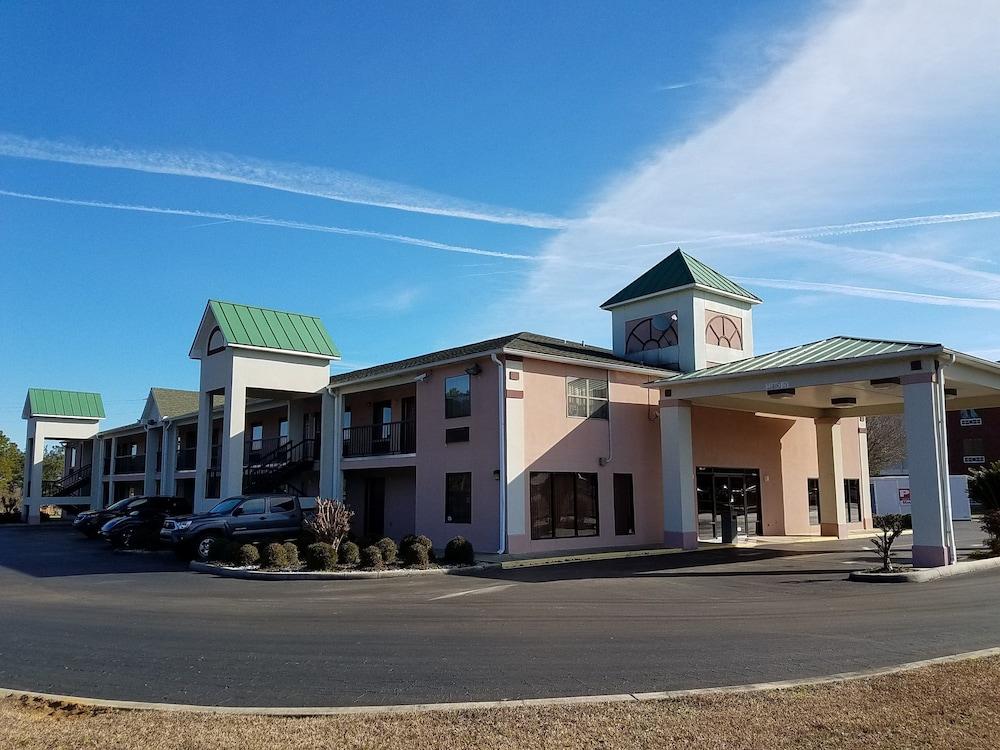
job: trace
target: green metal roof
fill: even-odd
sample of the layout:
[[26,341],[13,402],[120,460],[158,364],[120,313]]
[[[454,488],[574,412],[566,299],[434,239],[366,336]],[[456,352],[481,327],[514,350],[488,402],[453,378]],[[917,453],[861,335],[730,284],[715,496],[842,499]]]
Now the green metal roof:
[[321,320],[317,317],[214,300],[210,300],[209,305],[227,342],[232,345],[249,346],[320,355],[336,358],[340,358],[340,353],[327,331]]
[[101,395],[97,393],[35,388],[29,388],[27,402],[27,416],[51,416],[102,419],[106,416]]
[[660,292],[695,284],[747,299],[752,302],[761,302],[758,297],[695,258],[688,255],[679,248],[636,279],[604,303],[601,307],[605,308]]
[[773,369],[820,364],[874,356],[940,348],[939,344],[891,341],[850,337],[833,337],[827,339],[797,346],[750,358],[665,378],[664,383],[758,372]]

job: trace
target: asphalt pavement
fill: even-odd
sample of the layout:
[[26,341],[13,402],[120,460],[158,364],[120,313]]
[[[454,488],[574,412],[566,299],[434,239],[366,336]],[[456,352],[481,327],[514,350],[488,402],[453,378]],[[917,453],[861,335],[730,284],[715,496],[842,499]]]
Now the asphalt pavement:
[[[65,527],[0,528],[0,687],[112,699],[241,706],[335,706],[508,699],[684,689],[824,675],[1000,646],[1000,570],[918,584],[866,584],[846,581],[847,572],[876,563],[866,539],[710,551],[489,572],[477,575],[346,581],[243,581],[193,573],[167,553],[113,553],[100,541],[84,539]],[[956,537],[967,554],[983,537],[973,523],[959,523]],[[898,543],[905,562],[909,537]]]

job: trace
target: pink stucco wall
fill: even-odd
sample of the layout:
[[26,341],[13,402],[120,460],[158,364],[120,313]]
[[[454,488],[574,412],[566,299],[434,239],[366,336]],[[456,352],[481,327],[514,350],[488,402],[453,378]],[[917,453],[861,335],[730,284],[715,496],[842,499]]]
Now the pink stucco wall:
[[[525,473],[544,471],[597,473],[598,477],[599,536],[536,540],[530,540],[529,496],[530,486],[526,481],[524,496],[508,498],[514,512],[523,512],[526,534],[509,537],[509,551],[513,553],[656,544],[663,540],[657,394],[641,386],[649,377],[591,367],[524,359]],[[609,379],[610,420],[580,418],[567,416],[566,377]],[[636,526],[634,535],[615,536],[613,478],[614,473],[632,474]],[[610,459],[603,467],[600,463],[601,458]]]

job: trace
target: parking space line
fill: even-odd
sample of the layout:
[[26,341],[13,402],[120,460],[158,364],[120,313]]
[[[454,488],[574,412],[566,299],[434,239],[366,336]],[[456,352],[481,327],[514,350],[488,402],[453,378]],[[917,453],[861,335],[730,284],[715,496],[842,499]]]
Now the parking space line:
[[446,594],[431,598],[429,601],[436,601],[454,598],[469,595],[477,595],[494,592],[510,588],[517,584],[503,584],[500,585],[485,587],[463,591]]

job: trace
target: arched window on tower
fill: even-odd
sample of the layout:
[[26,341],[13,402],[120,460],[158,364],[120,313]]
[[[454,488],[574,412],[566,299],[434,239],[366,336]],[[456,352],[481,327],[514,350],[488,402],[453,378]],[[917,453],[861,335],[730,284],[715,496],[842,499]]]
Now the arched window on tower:
[[211,332],[208,340],[207,353],[209,355],[216,353],[225,349],[226,345],[225,339],[219,327],[215,327]]
[[711,317],[706,327],[706,343],[724,348],[743,350],[742,331],[742,321],[726,315],[718,314]]

